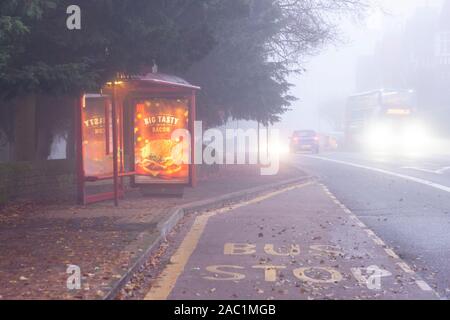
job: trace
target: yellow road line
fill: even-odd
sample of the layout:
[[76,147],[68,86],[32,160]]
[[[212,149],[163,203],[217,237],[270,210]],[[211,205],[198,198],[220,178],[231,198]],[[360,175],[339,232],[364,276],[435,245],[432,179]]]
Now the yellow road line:
[[155,281],[150,290],[144,298],[146,300],[166,300],[172,291],[179,277],[183,271],[192,254],[197,246],[209,219],[214,216],[221,213],[230,211],[266,200],[286,192],[305,187],[315,183],[311,181],[306,183],[289,187],[260,196],[245,202],[240,203],[210,212],[202,214],[196,218],[191,228],[179,247],[171,258],[170,262],[165,268]]

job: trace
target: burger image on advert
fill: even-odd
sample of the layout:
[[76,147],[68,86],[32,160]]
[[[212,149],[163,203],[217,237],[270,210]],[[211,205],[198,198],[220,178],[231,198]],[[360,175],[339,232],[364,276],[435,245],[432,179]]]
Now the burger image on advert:
[[178,141],[175,141],[168,139],[163,140],[156,140],[145,143],[147,144],[140,150],[141,162],[137,165],[147,174],[149,174],[154,177],[168,178],[182,170],[181,161],[183,154],[182,144]]

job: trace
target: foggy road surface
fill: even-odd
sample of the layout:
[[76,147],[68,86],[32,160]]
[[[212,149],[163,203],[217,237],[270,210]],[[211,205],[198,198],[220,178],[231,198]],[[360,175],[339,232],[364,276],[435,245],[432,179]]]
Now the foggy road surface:
[[177,248],[170,261],[153,283],[145,298],[149,300],[172,299],[248,299],[252,300],[303,299],[436,299],[437,295],[427,283],[422,279],[390,248],[330,193],[326,187],[315,181],[273,192],[253,200],[216,211],[205,213],[192,217],[193,221],[179,237]]
[[315,156],[303,155],[295,155],[292,159],[293,163],[307,170],[325,184],[338,199],[356,215],[404,260],[444,297],[450,298],[450,155],[439,155],[419,158],[415,157],[359,154],[355,153],[332,153]]

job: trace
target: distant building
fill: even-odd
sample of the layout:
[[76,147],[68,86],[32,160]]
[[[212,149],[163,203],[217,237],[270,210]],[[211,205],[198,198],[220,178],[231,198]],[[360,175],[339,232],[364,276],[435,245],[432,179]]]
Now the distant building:
[[386,30],[376,47],[374,54],[361,57],[358,66],[356,85],[359,91],[369,91],[383,88],[390,89],[413,89],[417,92],[418,104],[419,109],[423,116],[430,119],[438,127],[450,134],[450,130],[447,125],[450,120],[450,92],[448,88],[450,84],[450,0],[445,0],[441,8],[428,5],[419,7],[401,28],[390,28]]
[[447,0],[444,5],[441,14],[439,21],[437,33],[435,39],[436,43],[435,52],[436,56],[438,57],[439,65],[444,66],[450,66],[450,0]]

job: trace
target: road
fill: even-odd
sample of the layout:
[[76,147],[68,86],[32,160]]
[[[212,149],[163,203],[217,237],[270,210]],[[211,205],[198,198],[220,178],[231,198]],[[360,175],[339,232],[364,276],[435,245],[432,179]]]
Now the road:
[[450,155],[437,155],[425,157],[374,155],[351,153],[330,153],[317,156],[299,155],[293,156],[292,162],[319,178],[343,204],[355,214],[403,259],[419,273],[430,285],[435,287],[442,297],[450,298]]
[[167,253],[169,263],[161,267],[145,294],[145,299],[260,299],[444,299],[450,296],[450,157],[445,155],[425,157],[394,156],[341,152],[316,155],[292,155],[289,162],[316,177],[307,183],[272,192],[251,200],[218,210],[191,216],[172,242],[173,249]]

